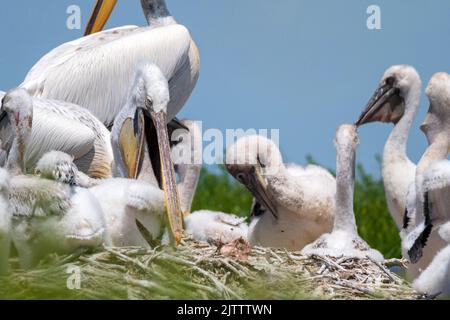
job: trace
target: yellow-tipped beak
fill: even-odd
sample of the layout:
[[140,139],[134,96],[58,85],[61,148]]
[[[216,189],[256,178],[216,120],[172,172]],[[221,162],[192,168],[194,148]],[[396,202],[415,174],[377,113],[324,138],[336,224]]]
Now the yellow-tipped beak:
[[128,174],[128,178],[133,179],[137,179],[138,177],[144,146],[144,141],[145,133],[144,135],[145,122],[143,114],[137,111],[135,119],[127,118],[124,122],[119,134],[119,148]]
[[159,113],[152,112],[152,117],[155,123],[161,161],[162,185],[165,197],[166,211],[168,223],[171,232],[170,233],[172,239],[177,245],[181,242],[183,231],[183,216],[181,209],[176,179],[176,176],[170,150],[169,139],[167,128],[166,114],[163,112],[157,112]]
[[88,23],[84,34],[85,36],[102,31],[108,20],[118,0],[97,0],[91,16]]

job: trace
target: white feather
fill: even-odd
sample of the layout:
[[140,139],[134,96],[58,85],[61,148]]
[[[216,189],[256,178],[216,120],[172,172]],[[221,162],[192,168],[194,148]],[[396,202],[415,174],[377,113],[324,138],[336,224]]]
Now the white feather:
[[229,243],[240,238],[247,240],[248,226],[244,219],[233,215],[219,212],[203,210],[192,213],[185,218],[186,234],[191,234],[197,241],[210,242],[219,241],[225,243]]

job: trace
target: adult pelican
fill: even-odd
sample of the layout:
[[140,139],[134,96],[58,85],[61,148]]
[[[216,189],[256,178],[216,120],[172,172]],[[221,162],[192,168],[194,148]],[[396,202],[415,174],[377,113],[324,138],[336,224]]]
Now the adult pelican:
[[[118,113],[127,102],[129,91],[129,84],[133,82],[137,66],[144,61],[156,64],[162,71],[169,84],[170,102],[164,107],[144,116],[148,132],[155,123],[161,159],[162,186],[166,193],[169,216],[179,223],[172,228],[175,239],[179,241],[182,233],[181,214],[171,158],[166,125],[180,110],[191,94],[198,80],[200,65],[198,50],[187,29],[176,22],[169,12],[164,0],[142,0],[141,4],[148,22],[149,27],[126,27],[97,33],[62,45],[43,57],[30,71],[22,85],[35,96],[71,102],[86,108],[102,121],[107,127],[111,127]],[[117,0],[98,0],[88,26],[87,33],[98,31],[104,26]],[[133,141],[124,144],[124,148],[133,148],[137,145]],[[136,150],[126,150],[126,153],[136,153]]]
[[310,255],[312,254],[336,257],[342,256],[362,259],[368,257],[380,262],[384,261],[382,254],[370,247],[358,234],[353,207],[356,152],[358,141],[356,126],[352,125],[341,125],[337,131],[335,140],[335,144],[337,152],[336,177],[337,190],[336,195],[336,210],[333,230],[332,233],[323,235],[313,243],[305,247],[301,252]]
[[229,173],[242,183],[267,210],[264,214],[254,217],[249,228],[248,240],[252,244],[298,251],[324,233],[331,231],[334,217],[336,185],[334,177],[326,170],[317,166],[309,166],[305,168],[294,165],[284,165],[280,151],[273,141],[261,136],[248,136],[240,139],[233,145],[228,148],[226,156],[226,167]]
[[[164,193],[160,188],[158,182],[158,173],[153,171],[159,167],[150,163],[147,172],[148,176],[142,177],[139,173],[144,161],[143,147],[144,137],[146,133],[143,118],[146,113],[152,112],[153,108],[162,108],[169,102],[169,90],[167,81],[159,68],[155,64],[145,63],[138,67],[127,102],[119,113],[114,122],[111,134],[111,146],[114,157],[113,167],[114,179],[96,180],[88,177],[79,172],[72,160],[57,152],[53,154],[55,159],[49,163],[59,163],[56,167],[41,165],[39,174],[45,177],[49,176],[58,181],[88,188],[100,203],[106,217],[107,230],[115,246],[148,246],[158,242],[163,234],[166,219],[164,219],[165,209]],[[190,184],[181,176],[180,191],[182,195],[187,193],[182,191]],[[124,142],[132,141],[134,145],[129,150],[136,152],[127,153]],[[190,139],[186,139],[174,148],[177,148],[184,143],[190,142]],[[152,160],[157,152],[151,148]],[[199,168],[194,166],[195,172],[199,172]],[[152,104],[147,103],[147,99],[152,101]],[[187,199],[192,200],[192,196]]]
[[[80,170],[94,178],[112,178],[112,169],[113,155],[110,140],[110,133],[102,123],[86,109],[63,101],[54,100],[31,97],[27,91],[19,87],[8,92],[2,100],[3,104],[13,104],[18,106],[17,112],[24,114],[28,113],[33,115],[32,122],[33,122],[30,139],[25,155],[25,172],[33,173],[39,160],[46,153],[53,150],[62,151],[74,157],[74,161]],[[0,108],[0,138],[3,148],[7,151],[11,150],[13,138],[13,125],[6,115],[6,111]]]
[[430,107],[425,120],[421,127],[427,137],[429,145],[417,166],[415,182],[411,185],[411,193],[408,198],[408,202],[405,227],[402,231],[402,247],[404,256],[412,262],[412,276],[416,276],[426,269],[434,258],[437,252],[445,246],[447,240],[439,234],[440,226],[450,221],[449,208],[450,210],[448,179],[448,154],[450,150],[450,74],[440,72],[432,76],[426,91],[430,103]]
[[[105,242],[108,243],[103,212],[98,202],[88,190],[51,180],[33,176],[25,175],[25,161],[24,156],[30,141],[33,115],[32,109],[22,109],[22,103],[17,104],[18,100],[14,99],[5,99],[2,106],[13,126],[14,137],[11,149],[9,152],[6,166],[11,177],[9,196],[10,206],[13,218],[11,226],[11,233],[13,242],[19,254],[21,266],[25,268],[32,267],[43,257],[49,253],[69,253],[81,247],[95,247]],[[48,163],[44,156],[43,162]],[[38,162],[37,169],[41,170]]]
[[376,121],[393,123],[395,125],[385,145],[383,155],[382,173],[388,207],[392,217],[400,230],[403,224],[403,218],[406,206],[406,196],[408,192],[410,184],[414,181],[415,177],[416,165],[407,157],[407,145],[409,133],[420,104],[421,84],[421,80],[419,75],[413,67],[408,65],[396,65],[387,69],[381,80],[378,88],[365,109],[356,123],[359,126]]

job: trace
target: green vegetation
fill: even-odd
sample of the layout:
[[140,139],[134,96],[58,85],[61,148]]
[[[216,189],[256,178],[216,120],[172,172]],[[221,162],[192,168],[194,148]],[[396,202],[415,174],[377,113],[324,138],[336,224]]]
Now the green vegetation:
[[[373,247],[377,249],[384,254],[386,258],[400,257],[400,238],[395,224],[390,215],[386,204],[383,184],[382,180],[374,177],[365,171],[362,165],[359,165],[357,169],[357,180],[355,188],[355,212],[360,235]],[[193,210],[207,209],[231,213],[241,216],[248,216],[250,211],[252,201],[252,197],[250,193],[225,172],[224,168],[220,168],[220,173],[211,173],[208,169],[203,169],[193,206]],[[310,155],[307,159],[309,163],[317,163]]]

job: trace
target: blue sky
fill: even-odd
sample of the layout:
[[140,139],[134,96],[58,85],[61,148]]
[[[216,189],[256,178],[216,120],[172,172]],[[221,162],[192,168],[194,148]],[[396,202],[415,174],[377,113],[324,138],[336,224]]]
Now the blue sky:
[[[288,162],[304,163],[306,154],[312,154],[321,164],[335,168],[335,151],[332,143],[336,128],[341,124],[354,121],[374,90],[385,69],[394,64],[413,64],[421,75],[425,86],[433,72],[450,70],[450,42],[448,36],[450,28],[450,0],[423,1],[419,0],[340,0],[167,0],[169,8],[178,21],[189,28],[200,49],[202,62],[201,78],[192,97],[180,116],[204,121],[204,128],[279,128],[282,153]],[[66,8],[74,3],[81,7],[84,26],[95,1],[81,0],[25,0],[21,1],[3,1],[0,16],[0,33],[2,41],[0,55],[0,89],[5,90],[20,84],[27,72],[40,57],[59,44],[80,37],[83,30],[67,30],[66,25]],[[390,125],[373,124],[360,130],[361,143],[357,159],[372,172],[379,175],[379,169],[373,155],[381,153],[386,139],[391,129]],[[139,0],[120,0],[107,27],[129,24],[145,25]],[[428,101],[424,98],[411,135],[408,152],[413,161],[418,161],[426,146],[425,138],[418,128],[428,108]],[[373,3],[381,7],[382,30],[371,31],[366,28],[366,8]]]

